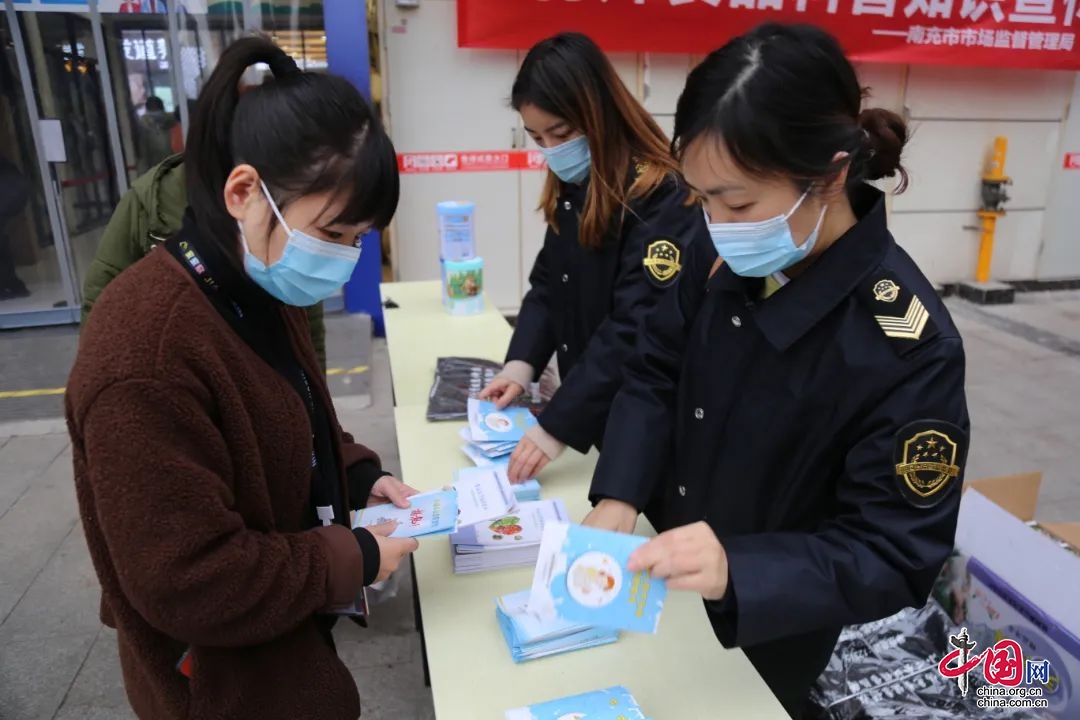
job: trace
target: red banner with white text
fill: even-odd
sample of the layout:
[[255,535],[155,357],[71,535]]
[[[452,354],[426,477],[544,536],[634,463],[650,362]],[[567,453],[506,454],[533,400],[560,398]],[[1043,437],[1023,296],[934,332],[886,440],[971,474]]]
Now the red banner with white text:
[[732,38],[766,21],[814,23],[835,35],[854,60],[869,62],[1080,70],[1080,48],[1076,42],[1080,29],[1080,0],[458,0],[458,45],[467,48],[522,49],[558,32],[573,30],[586,33],[609,52],[656,52],[706,54]]

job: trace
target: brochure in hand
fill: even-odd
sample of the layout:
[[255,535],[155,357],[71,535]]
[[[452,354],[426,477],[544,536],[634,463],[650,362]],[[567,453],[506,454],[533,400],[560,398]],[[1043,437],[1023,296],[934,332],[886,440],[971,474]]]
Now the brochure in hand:
[[625,687],[617,686],[610,688],[535,704],[506,711],[504,720],[649,720],[644,714],[634,697]]
[[401,538],[440,535],[453,533],[457,526],[458,500],[458,492],[452,489],[419,494],[410,497],[410,507],[400,508],[390,504],[384,504],[363,508],[357,511],[354,520],[353,527],[369,527],[393,520],[398,522],[398,526],[390,537]]
[[561,523],[549,523],[544,526],[529,602],[530,610],[546,620],[555,617],[571,622],[638,632],[656,633],[667,589],[664,581],[653,578],[646,572],[631,573],[627,568],[629,557],[636,548],[648,540],[644,537]]
[[471,441],[475,443],[517,442],[524,436],[526,431],[537,424],[536,418],[529,409],[518,407],[508,407],[499,411],[494,402],[470,398],[468,402],[468,416]]
[[543,528],[549,522],[564,523],[568,521],[568,514],[564,503],[559,499],[518,503],[518,508],[510,514],[491,521],[487,521],[461,528],[449,538],[455,573],[462,574],[509,567],[533,565],[537,559]]
[[613,643],[618,640],[618,631],[589,627],[559,620],[545,621],[528,611],[527,603],[530,591],[526,590],[497,598],[496,603],[496,616],[514,662],[519,663],[538,658]]

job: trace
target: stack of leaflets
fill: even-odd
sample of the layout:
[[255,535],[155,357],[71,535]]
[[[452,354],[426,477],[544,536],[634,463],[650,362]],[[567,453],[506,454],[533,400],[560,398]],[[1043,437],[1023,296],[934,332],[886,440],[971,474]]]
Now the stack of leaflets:
[[656,633],[667,589],[665,581],[650,577],[647,572],[631,573],[626,566],[633,551],[648,540],[642,537],[563,523],[549,523],[544,527],[528,606],[530,611],[545,621],[560,620],[597,627],[652,633]]
[[600,629],[558,620],[544,621],[528,611],[527,603],[530,591],[526,590],[501,597],[496,600],[496,616],[514,662],[517,663],[548,656],[613,643],[618,640],[618,632],[610,629]]
[[549,523],[566,523],[569,517],[564,503],[559,499],[519,503],[513,512],[491,521],[486,521],[461,528],[449,538],[455,574],[465,574],[509,567],[533,565],[537,559],[544,526]]
[[623,685],[535,704],[506,711],[504,716],[505,720],[648,720],[631,693]]
[[499,411],[494,402],[471,399],[468,402],[468,426],[460,430],[460,436],[467,442],[459,448],[477,467],[508,467],[512,453],[529,428],[537,425],[536,417],[528,409],[512,406]]
[[492,442],[473,442],[470,427],[463,427],[460,432],[460,436],[467,442],[459,448],[477,467],[507,467],[513,451],[517,445],[517,441],[504,442],[500,441]]
[[[461,357],[444,357],[438,359],[433,385],[429,393],[427,416],[428,421],[459,420],[467,418],[467,402],[469,398],[476,398],[482,389],[490,383],[502,368],[502,364],[485,359]],[[533,383],[531,388],[526,388],[527,392],[515,400],[514,406],[527,407],[538,413],[543,407],[546,401],[553,395],[557,382],[551,370],[545,370],[538,383]]]

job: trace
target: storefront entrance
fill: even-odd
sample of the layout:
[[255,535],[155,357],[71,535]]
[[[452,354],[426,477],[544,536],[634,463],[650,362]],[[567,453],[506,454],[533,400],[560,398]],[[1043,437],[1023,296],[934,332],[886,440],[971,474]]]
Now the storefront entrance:
[[259,30],[271,35],[304,69],[318,71],[328,68],[322,3],[311,0],[276,0],[262,3],[204,0],[76,0],[4,0],[0,21],[0,329],[78,322],[83,278],[117,202],[136,177],[168,155],[182,149],[191,106],[225,46],[246,31]]

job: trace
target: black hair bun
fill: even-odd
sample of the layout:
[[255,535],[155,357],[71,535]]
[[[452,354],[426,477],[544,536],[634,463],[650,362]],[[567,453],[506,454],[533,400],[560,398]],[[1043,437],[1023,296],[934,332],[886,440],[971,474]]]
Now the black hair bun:
[[865,134],[869,152],[866,162],[866,179],[871,180],[900,176],[897,191],[902,191],[907,185],[907,174],[901,163],[901,156],[909,137],[907,125],[903,118],[896,113],[883,108],[868,108],[861,111],[858,117],[858,123]]

